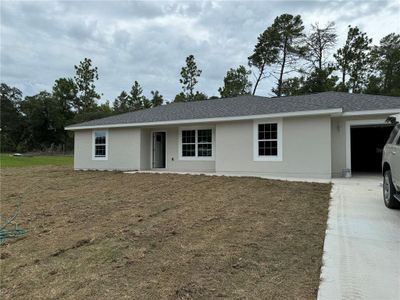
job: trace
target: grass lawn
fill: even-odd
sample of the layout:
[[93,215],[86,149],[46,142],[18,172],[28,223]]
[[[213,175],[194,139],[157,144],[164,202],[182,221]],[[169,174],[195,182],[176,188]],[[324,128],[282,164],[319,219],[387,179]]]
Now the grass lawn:
[[69,166],[73,166],[73,157],[71,156],[56,155],[52,156],[33,156],[31,157],[27,156],[23,156],[19,157],[10,155],[11,154],[2,153],[0,156],[0,168],[16,167],[20,167],[39,166],[44,165]]
[[1,212],[10,216],[18,202],[22,200],[21,212],[17,220],[28,232],[27,236],[1,246],[1,299],[11,299],[219,299],[315,299],[317,294],[330,190],[330,184],[299,183],[252,178],[199,176],[162,174],[126,174],[115,172],[75,172],[69,167],[6,168],[1,171]]

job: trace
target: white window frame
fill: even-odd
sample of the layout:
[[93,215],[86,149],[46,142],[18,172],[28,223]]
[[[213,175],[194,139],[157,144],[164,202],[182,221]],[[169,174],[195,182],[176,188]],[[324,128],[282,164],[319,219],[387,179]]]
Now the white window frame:
[[[195,127],[180,127],[179,130],[179,146],[178,144],[179,152],[179,160],[186,161],[184,160],[191,161],[214,161],[215,159],[215,129],[214,127],[206,126],[197,126]],[[211,130],[212,134],[212,156],[198,156],[198,130]],[[182,131],[186,131],[187,130],[195,130],[195,156],[190,157],[186,156],[182,156]]]
[[[108,129],[101,129],[97,130],[93,130],[92,133],[92,160],[108,160],[109,148],[109,138]],[[95,150],[96,146],[95,141],[95,136],[96,132],[105,132],[106,141],[105,146],[106,150],[106,154],[105,157],[96,157],[95,154]]]
[[[267,161],[278,162],[283,160],[283,154],[282,156],[283,151],[282,146],[283,142],[283,132],[282,119],[280,118],[278,119],[269,119],[255,120],[253,123],[253,160],[256,161]],[[259,154],[258,143],[259,142],[258,135],[258,125],[260,124],[277,124],[277,146],[278,148],[277,155],[273,156],[260,156]]]

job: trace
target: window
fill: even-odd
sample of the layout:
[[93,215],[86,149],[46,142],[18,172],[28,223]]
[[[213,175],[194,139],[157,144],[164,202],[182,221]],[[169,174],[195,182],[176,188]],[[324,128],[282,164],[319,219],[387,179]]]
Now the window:
[[275,120],[277,121],[254,122],[254,160],[274,161],[278,161],[282,160],[282,147],[281,145],[282,137],[281,120]]
[[394,127],[388,139],[387,144],[391,144],[393,143],[395,138],[396,138],[398,131],[399,133],[400,126],[395,126],[397,127]]
[[194,130],[183,130],[182,133],[182,156],[185,157],[195,157],[196,155],[196,131]]
[[[397,141],[396,145],[400,145],[400,133],[397,138]],[[396,127],[399,132],[400,130],[400,125],[397,125]]]
[[93,156],[94,159],[107,159],[107,131],[95,131],[93,134],[94,143]]
[[270,123],[266,124],[258,124],[258,155],[261,156],[277,156],[278,153],[277,148],[278,150],[277,129],[278,126],[277,123]]
[[208,159],[212,158],[213,154],[213,129],[191,129],[189,130],[181,130],[181,159]]

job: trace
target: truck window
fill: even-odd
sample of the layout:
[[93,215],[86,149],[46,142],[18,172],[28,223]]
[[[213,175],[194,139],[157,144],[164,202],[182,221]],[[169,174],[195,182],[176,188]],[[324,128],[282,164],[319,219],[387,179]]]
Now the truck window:
[[392,131],[388,139],[387,144],[392,144],[397,135],[399,131],[399,127],[400,127],[398,124]]

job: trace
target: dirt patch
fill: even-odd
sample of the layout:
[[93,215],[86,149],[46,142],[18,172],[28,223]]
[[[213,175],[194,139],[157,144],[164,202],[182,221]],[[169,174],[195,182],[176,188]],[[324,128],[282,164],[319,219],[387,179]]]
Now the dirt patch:
[[0,260],[1,272],[1,299],[47,298],[78,299],[86,298],[97,299],[302,299],[316,299],[330,190],[330,184],[299,183],[251,178],[193,176],[186,175],[128,174],[113,172],[75,172],[65,167],[35,167],[22,169],[6,169],[1,171],[1,214],[12,214],[16,204],[22,199],[21,212],[17,221],[29,232],[25,238],[9,242],[1,247],[2,253],[8,253],[7,258]]

